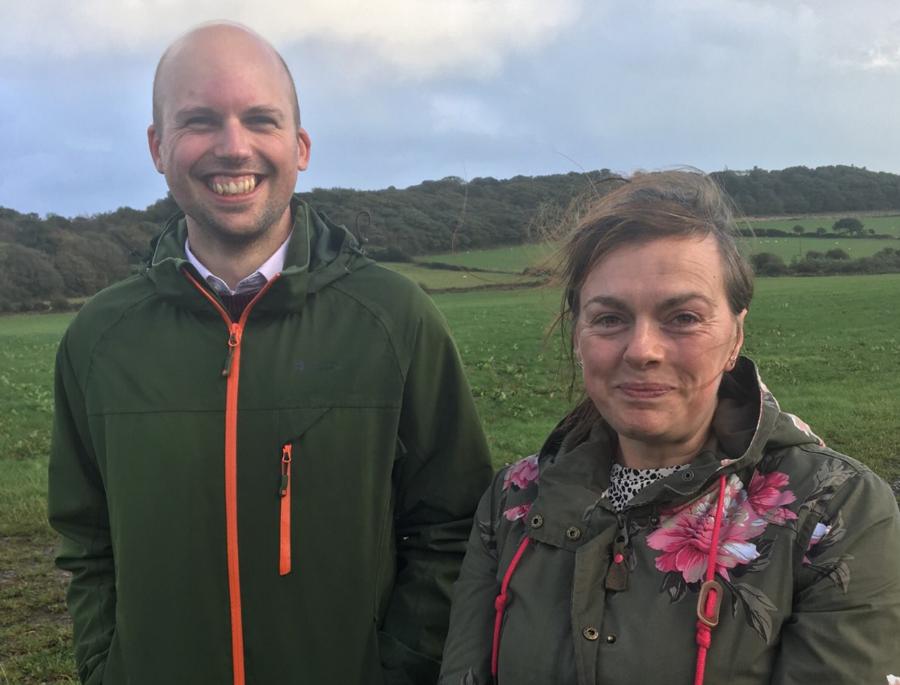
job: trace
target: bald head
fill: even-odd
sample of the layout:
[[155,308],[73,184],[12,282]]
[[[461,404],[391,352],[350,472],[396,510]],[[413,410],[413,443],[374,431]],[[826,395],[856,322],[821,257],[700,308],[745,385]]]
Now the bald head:
[[199,26],[180,37],[167,48],[160,59],[155,72],[152,96],[153,124],[158,134],[162,134],[165,109],[173,80],[177,80],[182,66],[194,59],[201,58],[210,51],[227,51],[233,48],[256,51],[262,56],[271,60],[273,68],[280,70],[283,74],[296,128],[301,126],[299,101],[295,84],[287,64],[283,58],[271,44],[254,31],[240,24],[228,22],[217,22]]

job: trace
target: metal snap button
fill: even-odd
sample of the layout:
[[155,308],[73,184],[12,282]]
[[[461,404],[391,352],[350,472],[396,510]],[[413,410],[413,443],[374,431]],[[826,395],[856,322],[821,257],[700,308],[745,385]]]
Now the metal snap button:
[[598,640],[599,636],[599,632],[595,627],[589,626],[583,629],[582,633],[584,638],[590,641],[594,641]]
[[681,477],[685,481],[689,481],[693,480],[695,475],[693,471],[689,469],[681,471],[682,475]]
[[617,636],[614,634],[610,634],[605,637],[607,644],[613,644],[617,641]]
[[573,526],[566,529],[566,537],[570,540],[577,540],[582,536],[582,531],[577,527]]
[[532,528],[540,528],[544,524],[544,520],[543,516],[539,514],[534,514],[530,520],[530,524]]

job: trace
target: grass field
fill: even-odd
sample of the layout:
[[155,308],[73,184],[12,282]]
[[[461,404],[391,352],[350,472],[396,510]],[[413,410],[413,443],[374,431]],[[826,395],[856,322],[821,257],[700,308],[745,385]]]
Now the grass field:
[[[900,477],[900,310],[900,275],[853,277],[760,279],[747,327],[746,351],[759,362],[764,378],[785,408],[803,417],[832,446],[861,459],[890,481]],[[55,347],[71,315],[0,317],[0,684],[75,683],[70,653],[69,626],[63,607],[64,576],[51,565],[54,537],[45,522],[46,457],[51,416],[52,367]],[[550,288],[435,295],[456,336],[497,465],[537,450],[546,434],[570,404],[565,391],[569,376],[558,360],[559,337],[544,338],[558,304],[558,292]],[[507,267],[519,257],[507,255]]]
[[[797,237],[762,238],[740,239],[742,252],[749,255],[765,252],[775,253],[788,263],[793,259],[802,257],[809,251],[825,252],[835,248],[843,249],[852,258],[868,257],[886,247],[900,249],[900,241],[888,239],[821,238]],[[541,243],[497,248],[490,250],[435,254],[417,257],[416,261],[433,261],[479,269],[492,268],[502,271],[519,274],[527,267],[539,266],[552,256],[554,248],[552,244]],[[389,264],[390,266],[430,288],[454,287],[445,283],[459,283],[468,279],[462,279],[460,272],[434,270],[418,267],[413,264]],[[476,274],[488,280],[499,280],[500,274]]]
[[842,249],[853,259],[870,256],[887,247],[900,249],[900,241],[887,239],[872,239],[864,238],[856,239],[844,238],[834,239],[785,237],[773,238],[763,237],[741,241],[745,244],[745,252],[749,254],[768,252],[776,254],[789,264],[793,258],[802,258],[809,250],[824,253],[832,249]]
[[751,225],[755,228],[771,228],[791,232],[796,225],[802,225],[807,232],[814,232],[819,226],[831,231],[834,223],[841,218],[849,216],[856,216],[863,224],[866,231],[872,229],[878,234],[888,234],[900,238],[900,215],[855,215],[851,213],[847,214],[824,216],[825,215],[802,216],[778,219],[750,220]]
[[538,263],[552,253],[552,246],[546,242],[533,244],[510,246],[490,249],[437,254],[417,258],[418,261],[432,261],[463,266],[470,268],[488,269],[520,273],[527,267]]
[[470,272],[428,268],[411,263],[391,263],[390,268],[406,276],[415,282],[430,290],[454,288],[458,289],[485,286],[504,286],[521,284],[533,280],[518,273],[489,272],[477,271]]

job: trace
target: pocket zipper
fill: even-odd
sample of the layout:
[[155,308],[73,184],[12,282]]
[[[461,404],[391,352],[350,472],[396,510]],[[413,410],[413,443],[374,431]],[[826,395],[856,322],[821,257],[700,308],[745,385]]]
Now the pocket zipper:
[[291,570],[291,538],[290,534],[291,520],[291,479],[292,445],[286,444],[282,446],[281,473],[279,492],[280,498],[280,517],[279,572],[281,576],[287,575]]

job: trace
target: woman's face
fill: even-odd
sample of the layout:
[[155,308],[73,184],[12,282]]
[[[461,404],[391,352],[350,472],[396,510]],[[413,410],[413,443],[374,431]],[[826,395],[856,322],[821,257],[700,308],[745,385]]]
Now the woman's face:
[[721,258],[714,238],[666,238],[639,245],[621,247],[608,254],[588,275],[580,292],[580,309],[575,331],[575,353],[583,363],[584,388],[598,410],[617,433],[633,441],[659,447],[694,444],[705,439],[717,402],[717,392],[722,374],[732,367],[743,341],[743,321],[747,310],[735,316],[728,306]]

